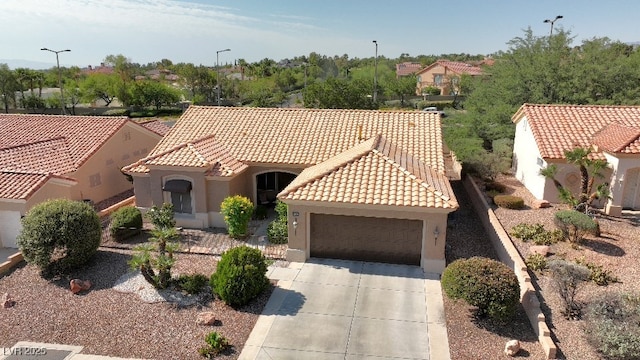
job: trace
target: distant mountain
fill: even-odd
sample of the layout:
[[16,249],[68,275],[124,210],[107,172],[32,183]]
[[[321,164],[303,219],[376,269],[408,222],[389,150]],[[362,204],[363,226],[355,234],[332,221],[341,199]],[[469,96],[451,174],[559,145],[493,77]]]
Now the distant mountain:
[[21,59],[0,59],[0,64],[4,63],[8,65],[10,69],[23,68],[27,68],[36,70],[49,69],[57,65],[54,63],[50,63],[33,61]]

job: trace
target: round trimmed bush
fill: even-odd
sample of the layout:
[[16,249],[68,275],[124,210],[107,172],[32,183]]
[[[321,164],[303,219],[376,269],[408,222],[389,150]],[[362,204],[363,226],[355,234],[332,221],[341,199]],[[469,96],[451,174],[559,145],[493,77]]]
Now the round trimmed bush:
[[226,197],[221,204],[221,212],[228,227],[228,232],[231,237],[236,238],[241,238],[247,236],[249,222],[253,216],[254,206],[252,202],[246,197],[238,195]]
[[575,210],[562,210],[555,213],[554,221],[556,225],[562,232],[565,238],[572,242],[579,242],[587,233],[595,231],[597,227],[597,223],[592,218],[586,214]]
[[33,207],[22,220],[22,230],[18,237],[18,245],[27,262],[38,266],[44,271],[66,271],[84,264],[88,262],[96,252],[100,244],[102,231],[100,221],[94,209],[86,203],[64,199],[56,199],[41,203]]
[[493,199],[494,203],[498,206],[503,208],[512,209],[522,209],[525,207],[524,200],[520,197],[509,195],[496,195]]
[[112,213],[110,217],[110,231],[111,235],[115,240],[120,241],[136,235],[140,233],[143,225],[143,219],[140,210],[133,206],[125,206]]
[[450,264],[443,272],[441,282],[444,291],[451,299],[463,299],[469,304],[478,308],[478,314],[482,316],[486,315],[497,320],[506,320],[514,315],[519,303],[520,291],[518,280],[514,272],[506,265],[498,261],[481,257],[473,257],[468,259],[459,259]]
[[266,276],[267,268],[266,260],[260,250],[246,246],[241,246],[226,251],[222,256],[220,261],[217,266],[216,272],[211,275],[210,282],[211,287],[214,293],[220,297],[226,304],[236,307],[244,305],[256,297],[266,289],[269,284],[269,280]]

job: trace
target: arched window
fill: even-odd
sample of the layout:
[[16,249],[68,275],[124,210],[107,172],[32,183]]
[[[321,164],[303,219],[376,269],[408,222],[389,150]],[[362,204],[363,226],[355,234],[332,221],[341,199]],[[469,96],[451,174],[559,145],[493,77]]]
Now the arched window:
[[190,214],[193,212],[192,199],[192,185],[191,181],[183,179],[172,179],[166,181],[163,187],[163,191],[169,193],[169,198],[174,208],[174,213],[183,213]]

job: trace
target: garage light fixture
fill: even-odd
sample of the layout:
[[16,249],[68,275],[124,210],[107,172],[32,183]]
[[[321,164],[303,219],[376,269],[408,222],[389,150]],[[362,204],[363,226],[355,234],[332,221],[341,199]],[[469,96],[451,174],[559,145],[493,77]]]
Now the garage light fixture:
[[297,218],[298,217],[294,218],[292,225],[293,225],[294,231],[294,235],[296,235],[296,232],[298,224]]
[[439,235],[439,231],[437,226],[436,226],[433,233],[434,234],[435,242],[434,240],[434,245],[437,244],[437,240]]

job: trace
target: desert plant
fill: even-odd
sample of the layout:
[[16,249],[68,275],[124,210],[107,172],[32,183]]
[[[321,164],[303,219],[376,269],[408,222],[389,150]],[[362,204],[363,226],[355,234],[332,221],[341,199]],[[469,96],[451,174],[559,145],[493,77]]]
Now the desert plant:
[[613,293],[607,293],[593,300],[588,306],[586,313],[586,321],[588,325],[585,329],[587,337],[604,359],[617,360],[637,359],[640,349],[640,297],[636,295]]
[[253,210],[254,206],[248,198],[238,195],[230,196],[224,199],[221,205],[221,212],[227,225],[229,235],[234,238],[241,238],[247,236],[248,226],[250,220],[253,214]]
[[198,350],[199,354],[208,359],[212,358],[216,356],[224,351],[230,347],[230,344],[227,338],[214,331],[207,334],[205,338],[206,346],[201,348]]
[[197,294],[201,292],[207,284],[208,280],[207,276],[200,274],[195,274],[191,275],[181,275],[175,280],[179,288],[185,291],[189,294]]
[[216,272],[211,275],[210,282],[211,287],[216,294],[227,304],[236,307],[241,306],[246,304],[266,289],[269,283],[267,276],[266,278],[267,267],[265,259],[260,250],[246,246],[241,246],[229,250],[223,253],[220,261],[217,266]]
[[164,203],[161,208],[154,207],[147,213],[155,227],[151,232],[150,242],[134,247],[135,252],[129,264],[132,268],[138,269],[147,281],[157,288],[163,289],[167,287],[171,279],[171,269],[175,263],[173,253],[179,249],[178,244],[171,241],[179,238],[178,230],[175,227],[175,221],[173,215],[173,205]]
[[514,237],[522,240],[526,242],[533,239],[537,235],[545,231],[544,227],[541,223],[531,224],[525,223],[521,223],[514,226],[509,234]]
[[21,221],[22,229],[17,239],[18,245],[26,261],[41,268],[43,273],[65,271],[87,263],[97,251],[100,244],[102,230],[100,221],[94,209],[86,203],[64,199],[47,200],[34,206]]
[[563,240],[563,232],[557,229],[551,231],[545,230],[533,236],[532,242],[536,245],[551,245]]
[[512,209],[523,209],[525,205],[523,199],[519,197],[510,195],[496,195],[493,199],[494,203],[498,206],[503,208]]
[[498,320],[505,320],[513,316],[519,303],[520,289],[516,275],[507,265],[495,260],[479,257],[473,257],[468,259],[459,259],[447,266],[442,275],[441,284],[448,297],[455,299],[462,299],[471,305],[477,307],[479,315],[485,315]]
[[110,217],[110,233],[113,238],[118,241],[124,240],[140,233],[143,225],[142,215],[139,209],[133,206],[125,206],[112,213]]
[[496,181],[489,181],[485,183],[485,190],[488,191],[496,191],[499,193],[504,193],[507,189],[506,185]]
[[565,305],[564,314],[568,319],[576,319],[580,317],[581,313],[581,306],[576,302],[575,298],[577,293],[589,276],[589,269],[584,266],[563,260],[557,259],[549,262],[547,267],[550,271],[552,282],[559,294]]
[[600,286],[605,286],[611,283],[618,282],[618,278],[614,276],[610,270],[606,270],[603,266],[592,263],[587,261],[583,257],[575,260],[576,264],[582,265],[588,268],[590,272],[589,279],[595,283]]
[[531,254],[526,258],[525,262],[528,268],[532,270],[533,271],[541,271],[545,269],[546,269],[547,265],[546,257],[544,255],[540,254]]
[[586,234],[595,230],[596,224],[591,217],[581,212],[573,210],[562,210],[555,213],[554,222],[558,228],[562,231],[563,237],[574,243],[579,243]]

